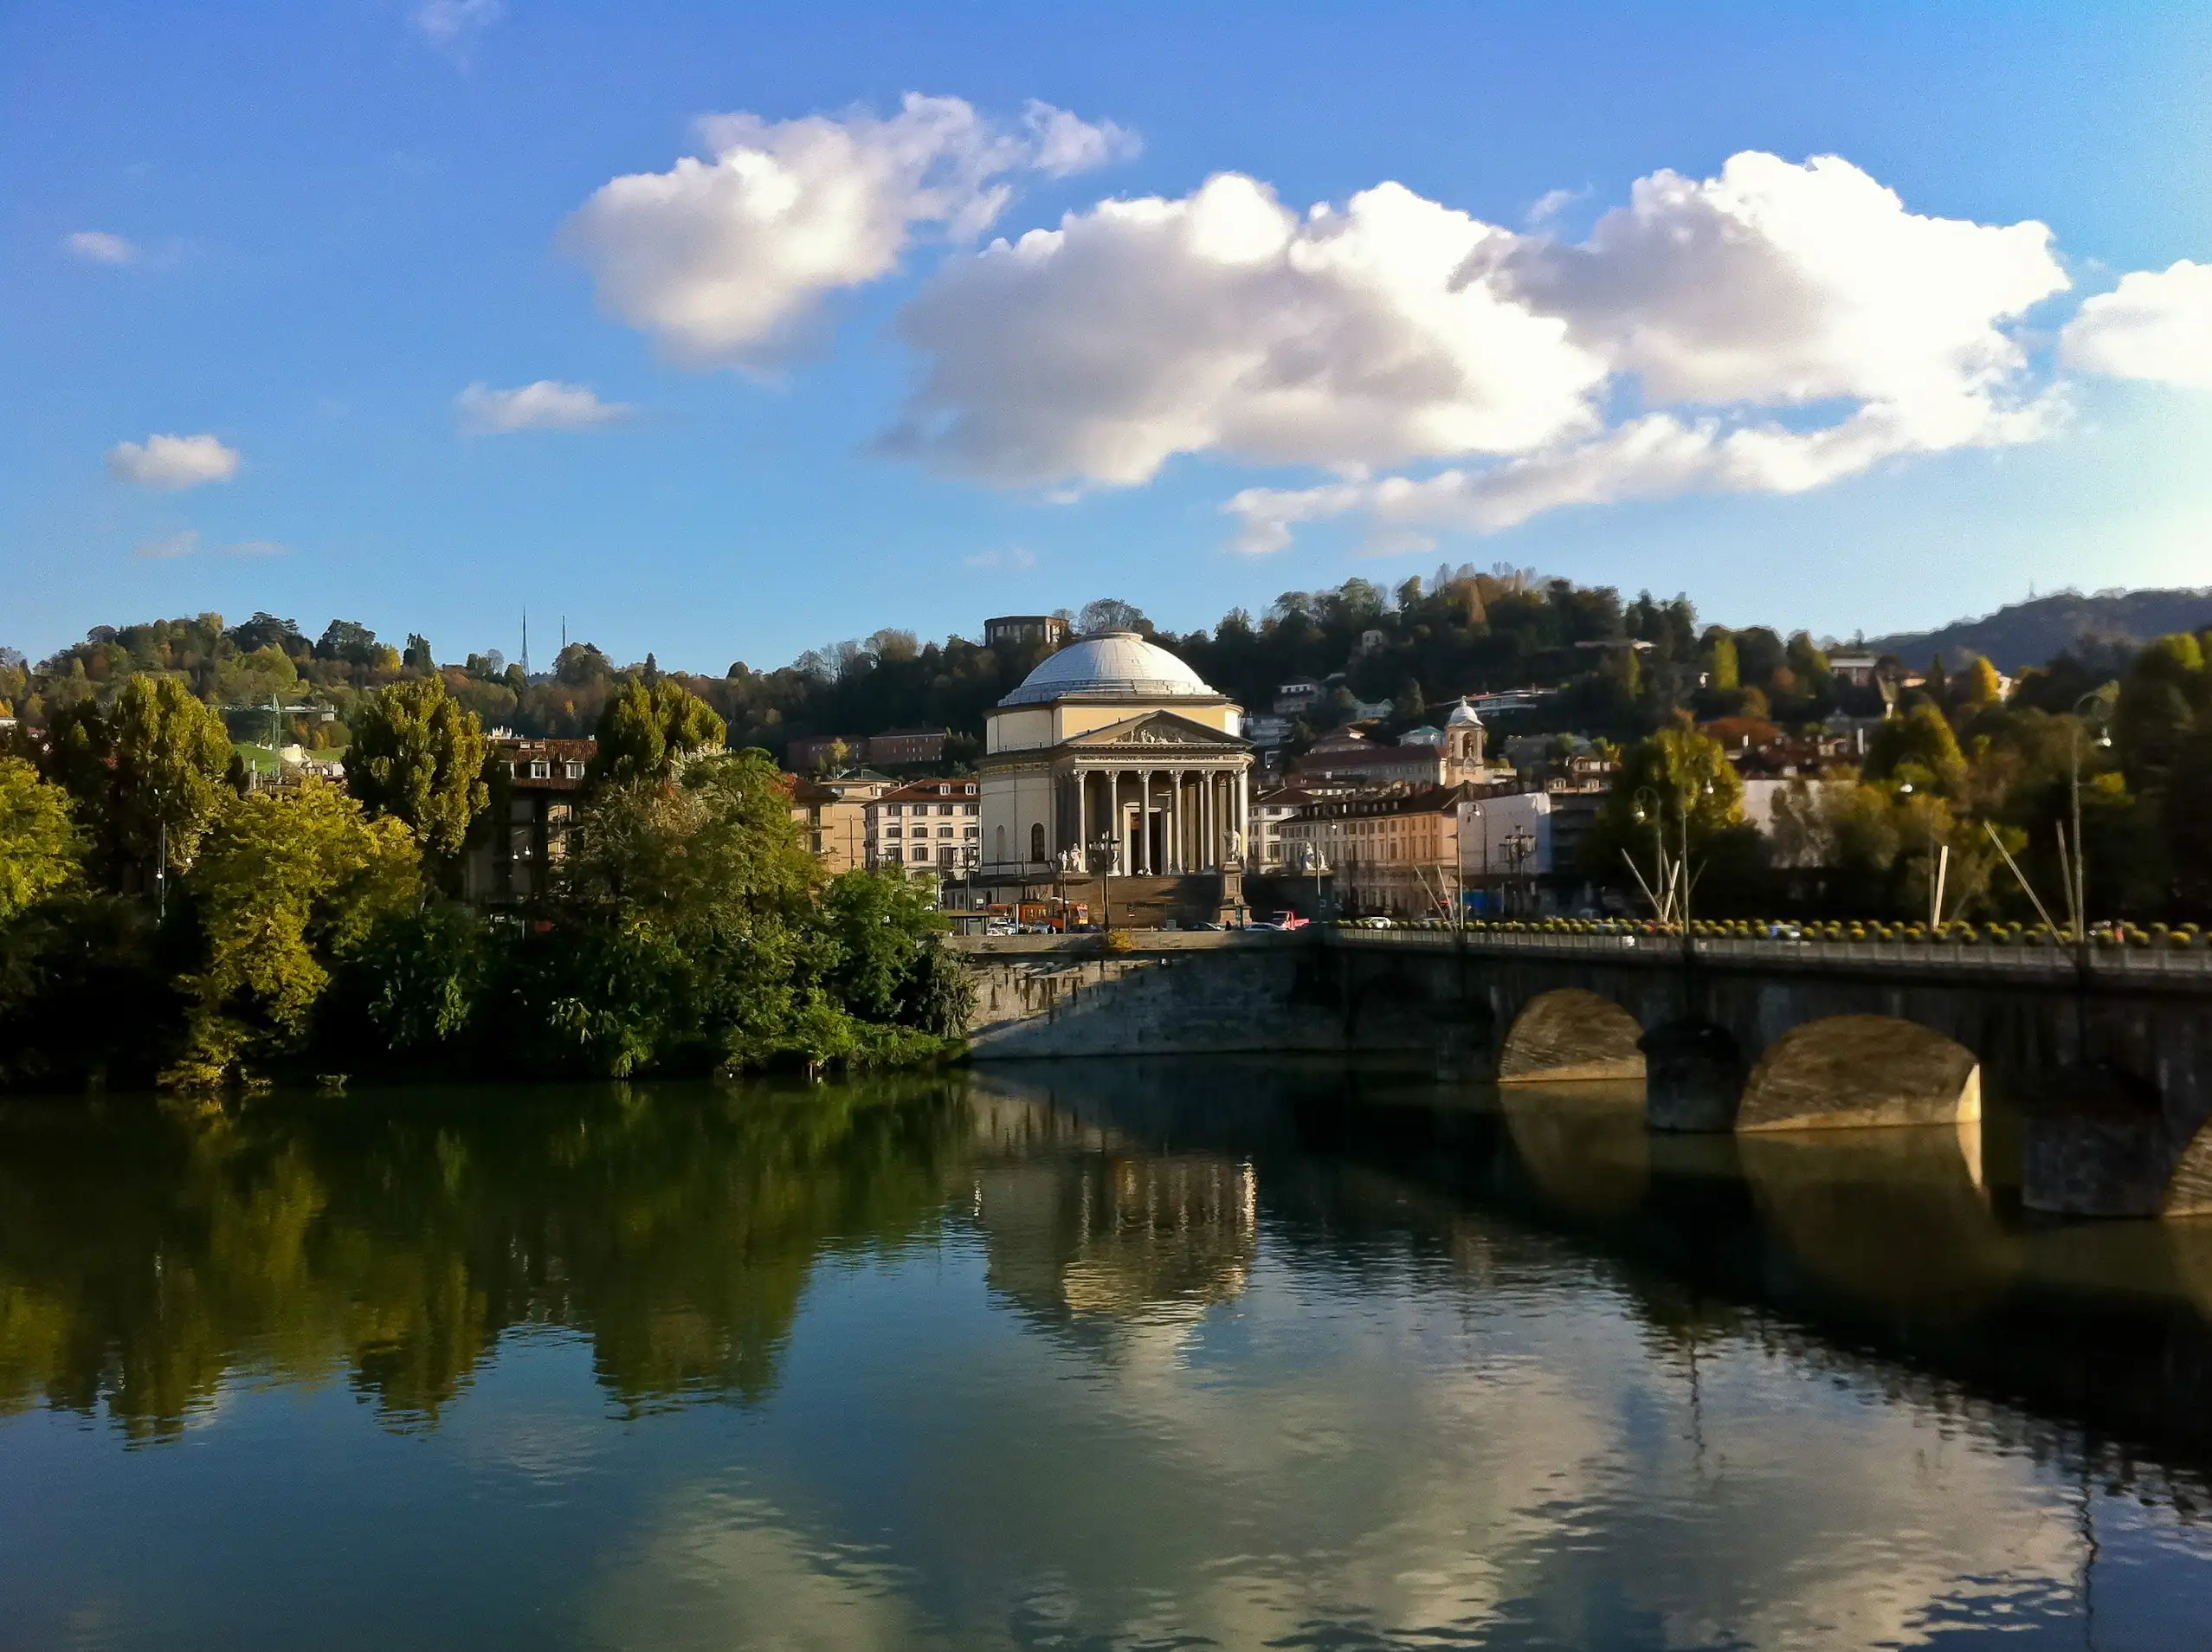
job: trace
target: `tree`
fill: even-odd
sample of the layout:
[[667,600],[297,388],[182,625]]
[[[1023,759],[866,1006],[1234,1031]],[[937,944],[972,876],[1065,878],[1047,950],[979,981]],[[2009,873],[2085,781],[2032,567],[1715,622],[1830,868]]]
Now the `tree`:
[[418,633],[410,633],[402,658],[403,668],[411,671],[433,672],[437,668],[433,652],[428,639]]
[[313,649],[316,659],[366,667],[377,662],[378,647],[375,631],[356,622],[333,618]]
[[114,854],[120,867],[156,872],[164,842],[170,874],[190,868],[199,843],[225,794],[223,781],[233,750],[222,721],[175,677],[132,676],[118,696],[108,717],[114,760],[107,819]]
[[690,755],[720,745],[727,732],[725,723],[704,701],[675,681],[665,679],[650,686],[632,679],[607,705],[598,721],[592,778],[596,784],[623,784],[642,780],[667,780]]
[[1680,854],[1686,840],[1693,855],[1711,849],[1724,834],[1743,824],[1743,784],[1719,743],[1693,727],[1678,725],[1661,730],[1628,750],[1606,803],[1600,809],[1591,837],[1591,875],[1617,880],[1624,849],[1650,879],[1654,832],[1669,858]]
[[1100,598],[1087,603],[1078,615],[1075,629],[1084,636],[1096,636],[1113,632],[1130,631],[1148,635],[1155,629],[1140,609],[1131,603],[1115,598]]
[[374,696],[355,719],[354,738],[345,759],[347,788],[371,819],[390,816],[409,826],[428,852],[449,862],[460,855],[474,817],[487,804],[489,793],[482,777],[488,745],[479,719],[450,697],[442,674],[391,683]]
[[1969,707],[1979,707],[1998,703],[2003,699],[2001,675],[1988,657],[1977,655],[1971,660],[1962,676],[1957,696],[1960,705]]
[[43,782],[30,762],[16,758],[0,758],[0,926],[5,926],[28,909],[71,888],[82,878],[82,846],[73,819],[69,797],[61,788]]
[[334,787],[310,780],[295,793],[261,793],[233,801],[216,821],[190,879],[204,950],[198,967],[181,981],[190,1006],[186,1052],[167,1077],[188,1087],[220,1083],[250,1063],[277,1060],[303,1049],[332,968],[358,952],[385,922],[416,909],[420,900],[419,852],[414,836],[397,819],[368,820],[356,801]]
[[1725,632],[1716,629],[1711,636],[1709,687],[1717,691],[1730,691],[1739,687],[1739,673],[1738,652],[1734,640]]
[[1864,772],[1867,779],[1913,784],[1922,789],[1931,789],[1949,798],[1962,794],[1967,779],[1967,765],[1951,726],[1936,705],[1925,700],[1913,705],[1903,716],[1885,721],[1873,733]]

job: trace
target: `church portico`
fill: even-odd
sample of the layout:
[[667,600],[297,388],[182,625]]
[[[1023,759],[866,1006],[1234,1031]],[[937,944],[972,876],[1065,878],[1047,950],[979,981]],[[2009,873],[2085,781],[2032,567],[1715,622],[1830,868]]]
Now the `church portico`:
[[1048,659],[990,715],[982,778],[984,848],[980,874],[985,886],[1030,886],[1069,877],[1209,878],[1241,865],[1251,755],[1241,732],[1241,710],[1203,683],[1181,661],[1132,635],[1087,639]]

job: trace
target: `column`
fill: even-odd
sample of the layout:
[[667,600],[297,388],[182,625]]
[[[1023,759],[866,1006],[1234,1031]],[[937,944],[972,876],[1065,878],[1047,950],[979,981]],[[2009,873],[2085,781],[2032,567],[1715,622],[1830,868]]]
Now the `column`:
[[1235,829],[1241,835],[1243,849],[1242,862],[1248,866],[1252,862],[1254,830],[1250,815],[1250,801],[1248,768],[1236,771],[1234,785],[1236,800],[1237,822]]
[[1201,840],[1199,859],[1201,870],[1211,870],[1216,864],[1214,848],[1214,803],[1211,771],[1203,771],[1201,775],[1200,823]]
[[1183,837],[1184,819],[1183,804],[1185,771],[1179,767],[1170,771],[1172,789],[1169,831],[1170,835],[1170,873],[1179,874],[1185,869],[1186,850]]
[[1090,838],[1088,829],[1088,788],[1089,771],[1079,767],[1076,773],[1077,787],[1075,835],[1075,845],[1083,861],[1080,870],[1087,870]]
[[1152,872],[1149,825],[1151,770],[1145,769],[1138,771],[1139,796],[1138,816],[1138,857],[1144,874],[1151,875]]

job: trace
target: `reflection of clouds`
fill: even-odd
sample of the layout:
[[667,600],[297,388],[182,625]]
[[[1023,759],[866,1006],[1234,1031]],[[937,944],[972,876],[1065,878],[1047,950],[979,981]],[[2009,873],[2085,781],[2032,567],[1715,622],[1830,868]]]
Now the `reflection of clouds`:
[[674,1499],[650,1534],[643,1565],[625,1565],[611,1572],[593,1610],[595,1639],[609,1645],[666,1648],[711,1645],[854,1652],[926,1644],[922,1624],[900,1591],[905,1578],[879,1556],[809,1536],[770,1503],[725,1492],[696,1491]]
[[[1106,1343],[1028,1331],[979,1336],[976,1315],[1003,1267],[1000,1243],[952,1239],[928,1270],[900,1265],[822,1283],[851,1300],[809,1306],[851,1323],[933,1287],[944,1299],[918,1318],[944,1326],[891,1402],[887,1373],[806,1367],[806,1406],[762,1419],[780,1439],[756,1464],[764,1501],[679,1493],[609,1600],[647,1602],[633,1644],[927,1643],[936,1631],[967,1645],[1098,1640],[1132,1645],[1201,1636],[1227,1646],[1367,1640],[1396,1644],[1506,1633],[1580,1644],[1916,1645],[1967,1615],[2028,1622],[2070,1607],[2080,1552],[2069,1500],[2027,1456],[2000,1454],[1934,1413],[1859,1384],[1809,1383],[1802,1360],[1738,1336],[1700,1342],[1695,1415],[1686,1362],[1657,1349],[1617,1294],[1583,1277],[1566,1254],[1502,1228],[1453,1236],[1488,1282],[1473,1287],[1441,1256],[1380,1247],[1317,1262],[1262,1227],[1240,1294],[1214,1305],[1132,1301]],[[822,1430],[833,1417],[891,1431],[883,1450],[854,1454]]]

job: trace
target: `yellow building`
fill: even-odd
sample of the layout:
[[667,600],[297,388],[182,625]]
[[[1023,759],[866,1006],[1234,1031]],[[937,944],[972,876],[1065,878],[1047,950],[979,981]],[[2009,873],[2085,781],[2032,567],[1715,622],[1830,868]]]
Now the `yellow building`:
[[982,763],[982,873],[986,881],[1019,883],[1106,868],[1121,876],[1215,873],[1241,863],[1252,748],[1241,734],[1241,708],[1207,684],[1183,661],[1132,632],[1084,639],[1049,656],[989,714]]
[[793,777],[790,792],[790,814],[805,835],[809,848],[829,873],[835,874],[869,864],[869,804],[891,789],[894,784],[888,777],[867,771],[814,778]]

